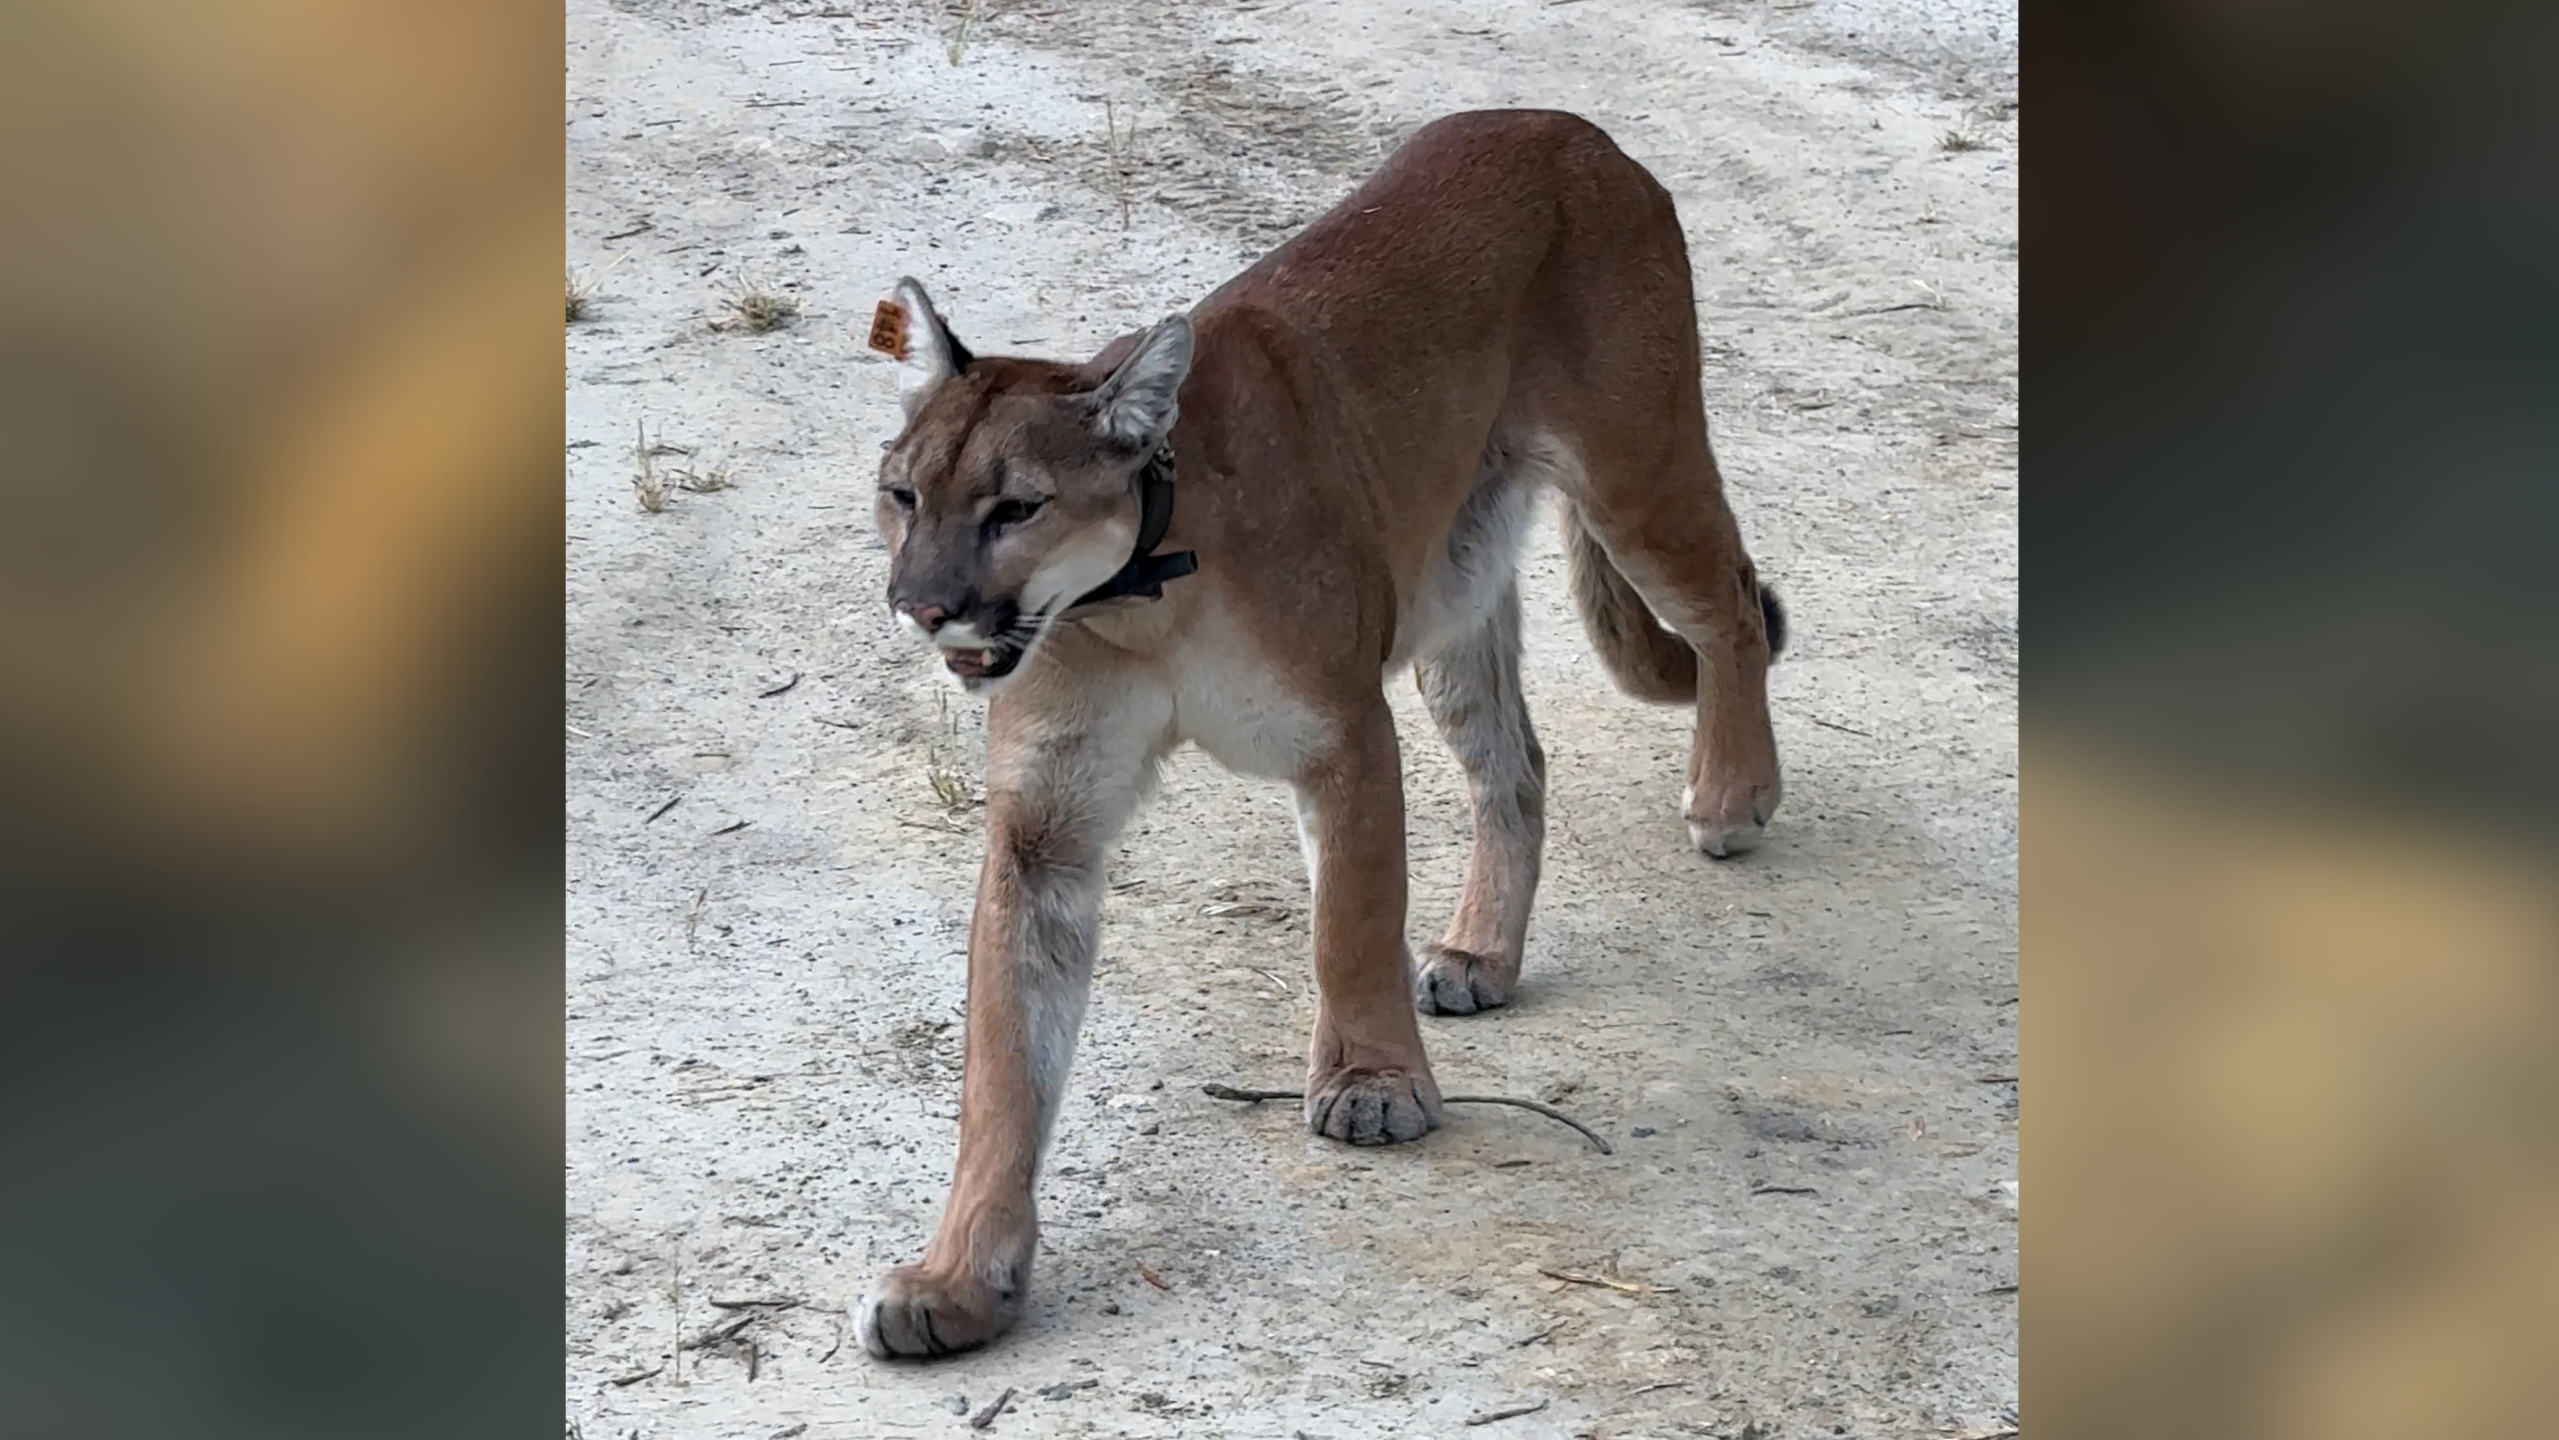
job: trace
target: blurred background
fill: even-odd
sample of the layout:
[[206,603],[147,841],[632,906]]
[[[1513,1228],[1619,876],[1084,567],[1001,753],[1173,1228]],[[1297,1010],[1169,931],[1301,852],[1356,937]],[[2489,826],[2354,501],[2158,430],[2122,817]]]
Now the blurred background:
[[2024,1428],[2042,1436],[2248,1436],[2264,1440],[2553,1433],[2536,1380],[2559,1345],[2559,912],[2553,860],[2559,633],[2559,188],[2549,12],[2384,1],[2176,0],[2045,7],[2024,18],[2025,549],[2021,1305]]
[[0,11],[0,685],[0,1094],[0,1435],[489,1435],[538,1428],[558,1409],[560,504],[558,14],[494,0],[314,5],[29,0]]
[[[0,854],[9,936],[0,957],[0,1433],[56,1436],[532,1433],[559,1404],[559,744],[558,15],[494,0],[295,6],[24,0],[0,22]],[[2025,69],[2029,718],[2024,917],[2024,1422],[2040,1435],[2321,1437],[2548,1433],[2527,1386],[2559,1341],[2559,886],[2553,884],[2559,616],[2559,216],[2547,15],[2394,1],[2157,0],[2034,13]]]

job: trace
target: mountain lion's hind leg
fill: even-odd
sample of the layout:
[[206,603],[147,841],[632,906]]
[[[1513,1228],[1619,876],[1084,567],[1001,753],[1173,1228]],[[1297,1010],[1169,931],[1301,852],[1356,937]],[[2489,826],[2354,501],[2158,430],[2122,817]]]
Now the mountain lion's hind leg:
[[1372,695],[1362,711],[1344,722],[1335,748],[1309,766],[1296,781],[1303,836],[1313,866],[1314,910],[1312,926],[1319,999],[1304,1106],[1307,1126],[1314,1133],[1364,1146],[1416,1139],[1438,1125],[1442,1108],[1410,999],[1410,961],[1405,947],[1406,855],[1400,761],[1391,713],[1382,695]]
[[1444,938],[1426,949],[1413,986],[1413,1004],[1424,1013],[1468,1014],[1506,1004],[1520,971],[1529,914],[1540,875],[1544,832],[1545,756],[1534,732],[1520,683],[1520,606],[1515,582],[1505,587],[1481,626],[1415,666],[1416,683],[1434,720],[1467,776],[1471,794],[1474,832],[1464,891]]
[[1695,848],[1720,860],[1756,846],[1783,795],[1779,761],[1769,714],[1766,679],[1779,637],[1774,602],[1763,594],[1703,443],[1668,446],[1672,458],[1649,469],[1595,447],[1586,488],[1574,498],[1583,523],[1604,547],[1606,559],[1640,598],[1645,614],[1621,617],[1628,626],[1664,625],[1694,649],[1695,731],[1680,810]]

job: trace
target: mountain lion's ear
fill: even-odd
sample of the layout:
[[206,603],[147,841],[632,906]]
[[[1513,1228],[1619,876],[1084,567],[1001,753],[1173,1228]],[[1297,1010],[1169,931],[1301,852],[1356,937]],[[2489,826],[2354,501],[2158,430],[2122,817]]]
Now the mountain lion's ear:
[[964,370],[974,357],[951,333],[919,282],[910,277],[901,279],[875,315],[869,344],[898,360],[901,404],[911,420],[933,388]]
[[1178,391],[1191,365],[1194,334],[1188,316],[1178,315],[1166,319],[1147,332],[1119,368],[1091,394],[1096,429],[1109,440],[1139,452],[1151,451],[1159,445],[1178,419]]

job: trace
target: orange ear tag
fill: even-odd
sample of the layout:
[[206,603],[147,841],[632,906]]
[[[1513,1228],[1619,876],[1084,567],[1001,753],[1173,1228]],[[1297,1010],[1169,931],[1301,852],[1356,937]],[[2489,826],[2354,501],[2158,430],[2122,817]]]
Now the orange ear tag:
[[876,308],[868,338],[868,347],[900,361],[907,359],[907,320],[904,308],[892,299],[882,299]]

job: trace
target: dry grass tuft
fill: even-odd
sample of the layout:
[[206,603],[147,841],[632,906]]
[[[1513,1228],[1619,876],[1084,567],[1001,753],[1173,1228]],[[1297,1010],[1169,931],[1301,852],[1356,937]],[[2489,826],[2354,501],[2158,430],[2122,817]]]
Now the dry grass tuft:
[[1944,152],[1957,153],[1979,150],[1987,148],[1987,142],[1979,136],[1964,131],[1949,129],[1940,136],[1939,149]]
[[635,467],[632,482],[640,507],[647,513],[660,513],[667,509],[671,498],[671,481],[654,465],[653,450],[647,439],[644,420],[639,425],[639,438],[634,451]]
[[733,488],[735,482],[730,468],[724,465],[701,468],[689,464],[661,468],[657,462],[659,456],[692,456],[691,449],[649,439],[642,420],[634,453],[633,489],[643,511],[654,514],[667,510],[677,492],[708,494]]
[[595,292],[592,284],[582,279],[575,270],[566,271],[566,323],[575,323],[588,318],[592,315],[595,303]]
[[707,470],[698,470],[688,466],[669,471],[669,477],[678,488],[689,493],[704,494],[719,492],[733,487],[734,482],[729,467],[717,466]]
[[1130,185],[1134,170],[1134,149],[1139,118],[1133,113],[1125,134],[1117,126],[1115,104],[1105,101],[1106,149],[1110,160],[1113,189],[1120,211],[1124,231],[1131,227]]
[[960,764],[957,718],[950,709],[947,693],[936,691],[938,735],[927,751],[926,779],[938,802],[946,812],[955,813],[983,803],[983,797],[971,784]]
[[947,53],[950,64],[955,67],[961,64],[970,33],[979,17],[982,0],[968,0],[968,4],[961,18],[956,32],[947,49]]
[[723,298],[723,304],[733,317],[727,324],[755,333],[767,332],[790,322],[800,316],[801,308],[797,299],[751,278],[740,276],[731,294]]

